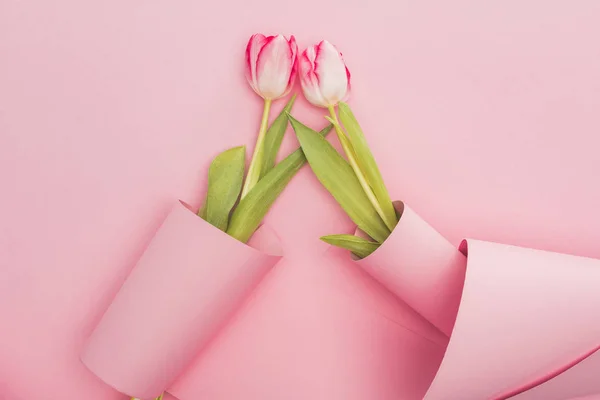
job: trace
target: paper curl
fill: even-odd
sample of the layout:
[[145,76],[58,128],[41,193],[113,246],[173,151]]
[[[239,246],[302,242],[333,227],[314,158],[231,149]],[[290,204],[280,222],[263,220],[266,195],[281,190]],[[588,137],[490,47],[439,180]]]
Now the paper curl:
[[132,397],[153,398],[161,394],[190,363],[199,352],[229,319],[244,300],[281,257],[277,238],[263,226],[256,232],[250,246],[243,244],[205,222],[182,203],[178,203],[171,211],[93,332],[81,356],[82,361],[95,375],[114,388]]
[[[600,260],[466,239],[458,250],[408,207],[404,207],[400,222],[390,237],[370,256],[358,262],[363,269],[450,337],[445,356],[431,385],[423,388],[424,398],[434,400],[495,399],[513,397],[525,399],[566,399],[600,392],[600,380],[581,377],[600,376],[599,348],[600,342]],[[538,391],[542,397],[531,397],[528,392]],[[553,390],[545,390],[543,386],[550,386]]]

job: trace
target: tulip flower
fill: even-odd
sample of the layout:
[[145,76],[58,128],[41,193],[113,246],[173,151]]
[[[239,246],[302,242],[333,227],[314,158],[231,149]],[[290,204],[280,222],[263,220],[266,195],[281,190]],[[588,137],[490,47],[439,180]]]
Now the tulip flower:
[[306,99],[312,104],[319,107],[329,108],[337,105],[340,101],[344,101],[348,98],[350,90],[350,73],[341,54],[334,45],[323,39],[319,44],[310,47],[305,50],[299,60],[299,72],[301,85]]
[[251,190],[258,181],[261,171],[264,139],[268,123],[270,109],[272,101],[285,96],[290,92],[295,80],[297,68],[297,45],[293,35],[288,41],[283,35],[270,36],[266,37],[261,34],[255,34],[249,40],[246,51],[246,78],[254,91],[264,99],[264,107],[258,136],[246,179],[241,193],[242,199]]
[[261,34],[255,34],[249,40],[246,51],[246,78],[254,91],[260,96],[266,100],[274,100],[283,97],[290,92],[294,82],[297,68],[297,45],[294,35],[288,40],[282,35],[272,36],[266,37]]

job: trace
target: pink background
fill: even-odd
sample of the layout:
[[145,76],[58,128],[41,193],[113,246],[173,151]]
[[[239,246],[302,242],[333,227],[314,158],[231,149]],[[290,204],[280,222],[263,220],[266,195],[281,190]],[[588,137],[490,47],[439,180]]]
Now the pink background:
[[[242,70],[244,45],[254,32],[295,34],[302,47],[325,37],[341,48],[353,76],[352,104],[394,197],[402,199],[454,243],[469,237],[600,258],[600,192],[598,185],[600,130],[600,1],[385,1],[311,0],[286,4],[273,0],[227,2],[181,1],[56,1],[0,0],[0,322],[0,388],[7,399],[121,399],[95,378],[77,360],[82,343],[176,198],[199,204],[210,158],[225,148],[242,144],[253,145],[262,105],[244,81]],[[267,219],[282,238],[288,260],[278,278],[280,284],[266,287],[255,308],[270,311],[268,319],[254,320],[250,311],[243,315],[241,326],[254,327],[247,337],[248,361],[261,354],[266,362],[285,370],[282,376],[291,382],[300,375],[317,388],[320,377],[296,370],[293,361],[309,342],[316,345],[329,308],[340,318],[327,327],[347,332],[369,323],[376,334],[375,345],[349,336],[343,345],[356,350],[354,374],[374,365],[385,372],[387,351],[372,352],[379,342],[393,346],[394,330],[360,302],[340,302],[325,308],[316,301],[305,301],[315,279],[320,279],[319,291],[336,290],[337,280],[316,261],[327,248],[317,240],[319,235],[351,230],[351,224],[305,168],[282,196]],[[245,390],[257,383],[243,381],[245,368],[226,363],[227,341],[210,353],[206,377],[231,375]],[[323,125],[322,113],[299,100],[293,114],[316,128]],[[269,310],[269,296],[280,290],[288,312]],[[370,382],[388,385],[393,385],[394,377],[373,377]],[[385,302],[380,295],[359,286],[358,293]],[[212,387],[214,399],[226,397],[227,388]],[[286,151],[298,145],[291,133],[283,144]],[[319,348],[310,348],[318,365]]]

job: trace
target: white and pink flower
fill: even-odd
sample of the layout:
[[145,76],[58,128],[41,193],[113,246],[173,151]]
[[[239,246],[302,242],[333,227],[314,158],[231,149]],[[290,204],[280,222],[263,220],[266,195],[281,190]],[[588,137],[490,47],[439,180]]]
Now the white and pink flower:
[[323,39],[319,44],[307,48],[300,57],[299,64],[299,70],[300,80],[305,97],[311,104],[321,107],[329,107],[337,105],[340,101],[344,101],[349,97],[350,89],[350,73],[341,54],[334,45]]
[[297,69],[297,55],[298,49],[294,36],[290,36],[289,40],[282,35],[270,36],[266,37],[261,34],[255,34],[249,40],[246,51],[246,77],[249,83],[255,92],[263,98],[267,100],[274,100],[283,97],[289,93],[293,86],[295,80]]

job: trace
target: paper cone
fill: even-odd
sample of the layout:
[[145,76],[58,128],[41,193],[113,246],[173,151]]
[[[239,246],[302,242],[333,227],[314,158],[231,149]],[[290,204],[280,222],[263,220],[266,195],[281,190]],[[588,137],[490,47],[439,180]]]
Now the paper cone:
[[600,317],[600,260],[586,258],[472,240],[464,241],[459,251],[409,208],[405,207],[398,226],[377,251],[357,263],[377,280],[445,333],[451,335],[442,363],[425,396],[426,400],[468,400],[516,398],[526,400],[563,400],[600,393]]
[[277,240],[262,227],[254,236],[253,242],[261,251],[241,243],[204,221],[179,202],[169,214],[92,334],[82,353],[81,360],[96,375],[110,386],[130,396],[145,399],[159,396],[190,363],[197,354],[227,321],[242,302],[280,258]]
[[[522,399],[566,399],[600,392],[600,363],[596,353],[590,356],[600,344],[600,260],[592,259],[479,241],[470,240],[462,245],[464,251],[468,250],[468,264],[463,294],[454,330],[440,368],[425,398],[433,400],[502,399],[523,392]],[[533,397],[526,394],[528,390],[543,383],[551,388],[546,393],[560,393],[558,397]]]
[[450,336],[458,308],[465,274],[466,257],[433,228],[416,214],[413,210],[397,201],[395,206],[401,217],[395,229],[385,242],[370,256],[357,262],[362,268],[429,321],[446,335]]

